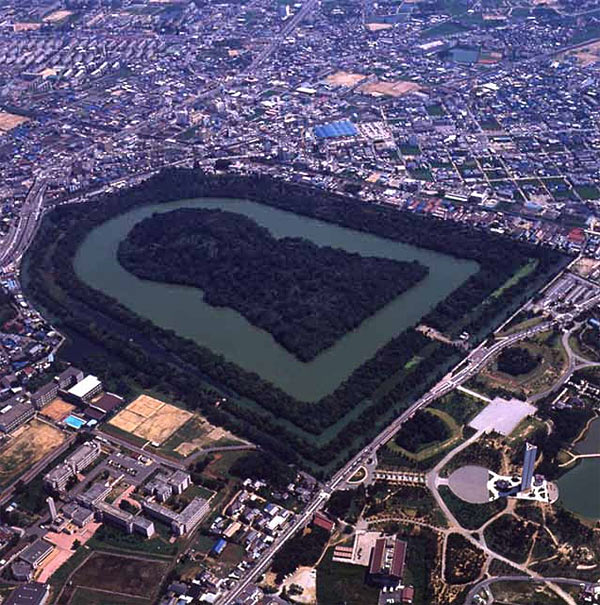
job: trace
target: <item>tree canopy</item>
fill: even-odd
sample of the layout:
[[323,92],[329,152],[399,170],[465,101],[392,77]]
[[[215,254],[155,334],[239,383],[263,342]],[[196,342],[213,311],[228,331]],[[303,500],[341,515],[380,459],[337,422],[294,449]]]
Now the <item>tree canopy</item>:
[[499,371],[515,376],[527,374],[537,367],[539,362],[539,358],[531,354],[529,350],[523,347],[509,347],[501,352],[498,358],[497,365]]
[[366,257],[330,247],[320,247],[309,241],[298,238],[275,238],[269,231],[244,215],[218,210],[187,208],[164,213],[157,213],[135,225],[119,246],[118,259],[125,268],[140,278],[199,287],[204,291],[204,299],[209,305],[235,308],[253,324],[267,331],[285,348],[303,361],[310,361],[369,316],[426,276],[428,269],[417,262],[402,262],[386,258]]

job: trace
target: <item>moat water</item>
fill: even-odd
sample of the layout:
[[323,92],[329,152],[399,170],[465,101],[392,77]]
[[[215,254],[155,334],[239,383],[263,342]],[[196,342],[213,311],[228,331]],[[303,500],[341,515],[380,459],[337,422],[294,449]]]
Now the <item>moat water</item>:
[[[249,201],[209,198],[142,206],[110,220],[92,230],[79,248],[75,261],[76,274],[89,285],[116,299],[131,310],[160,326],[207,347],[247,370],[255,372],[295,397],[307,401],[315,401],[334,390],[355,369],[392,338],[413,324],[479,269],[477,263],[348,229]],[[386,257],[402,261],[416,260],[429,267],[429,274],[420,283],[391,302],[309,363],[300,362],[276,342],[269,333],[252,325],[240,313],[228,308],[211,306],[204,302],[202,291],[196,288],[142,280],[125,270],[119,263],[116,255],[118,246],[135,224],[155,213],[166,212],[181,208],[218,208],[246,215],[270,230],[275,237],[303,237],[319,245],[328,245],[366,256]]]
[[[559,479],[558,484],[560,492],[560,498],[564,506],[569,510],[588,519],[600,520],[600,457],[582,459],[579,464]],[[600,454],[600,418],[596,418],[590,424],[583,438],[576,443],[574,450],[579,454]]]

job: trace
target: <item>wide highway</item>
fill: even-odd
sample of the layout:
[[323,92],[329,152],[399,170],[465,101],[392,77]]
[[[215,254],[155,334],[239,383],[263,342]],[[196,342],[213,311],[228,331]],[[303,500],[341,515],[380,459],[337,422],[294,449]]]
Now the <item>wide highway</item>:
[[298,11],[284,26],[279,34],[273,39],[271,43],[258,54],[247,69],[246,73],[252,74],[277,48],[282,41],[291,34],[309,12],[318,4],[318,0],[306,0]]
[[29,192],[20,210],[19,217],[15,222],[9,231],[7,238],[3,243],[0,250],[0,268],[4,269],[13,263],[17,264],[30,244],[37,229],[42,212],[42,207],[47,183],[43,178],[37,178]]

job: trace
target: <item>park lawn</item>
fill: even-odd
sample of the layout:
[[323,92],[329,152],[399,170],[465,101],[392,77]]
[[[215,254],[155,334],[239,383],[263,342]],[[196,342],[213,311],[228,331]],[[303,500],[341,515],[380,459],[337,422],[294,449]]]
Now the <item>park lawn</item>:
[[366,469],[363,467],[359,467],[356,472],[352,476],[349,481],[351,483],[357,483],[362,481],[366,476]]
[[506,499],[499,499],[492,502],[481,504],[474,504],[468,503],[455,496],[447,486],[442,486],[438,489],[440,495],[456,519],[464,528],[472,530],[477,530],[488,520],[506,508],[507,503]]
[[521,321],[517,323],[510,323],[506,328],[496,334],[499,336],[507,336],[524,330],[535,326],[545,321],[545,317],[539,316],[538,317],[534,317]]
[[483,381],[492,393],[495,388],[499,388],[521,398],[543,392],[552,386],[564,371],[567,365],[567,356],[561,341],[560,335],[556,335],[552,332],[544,332],[530,340],[519,343],[518,347],[527,349],[532,355],[541,357],[540,363],[528,373],[517,376],[513,376],[498,371],[495,362],[477,375],[478,379]]
[[483,401],[460,391],[456,390],[435,401],[429,409],[431,410],[435,409],[444,412],[449,415],[458,426],[462,426],[466,424],[480,412],[481,412],[486,405]]
[[569,344],[576,354],[586,359],[593,361],[600,361],[600,350],[596,349],[593,345],[584,340],[586,333],[595,331],[595,328],[585,324],[575,333],[571,335],[569,339]]
[[539,259],[532,259],[527,264],[522,267],[502,285],[491,294],[491,297],[497,298],[509,288],[515,285],[532,273],[537,267],[539,263]]
[[539,429],[547,430],[544,423],[536,417],[525,417],[507,438],[507,443],[511,448],[515,449],[526,440],[529,435],[536,432]]
[[332,562],[333,548],[329,548],[318,567],[316,580],[317,602],[321,605],[337,605],[341,603],[348,605],[374,605],[378,603],[379,589],[365,583],[367,567]]

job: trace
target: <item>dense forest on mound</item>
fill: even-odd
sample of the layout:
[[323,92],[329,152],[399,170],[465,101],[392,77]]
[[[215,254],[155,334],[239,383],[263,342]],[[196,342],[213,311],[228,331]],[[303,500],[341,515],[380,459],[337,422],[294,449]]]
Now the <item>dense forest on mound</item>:
[[118,259],[125,268],[140,278],[199,287],[204,291],[204,299],[209,305],[229,307],[238,311],[251,323],[269,332],[276,341],[302,361],[310,361],[349,331],[359,326],[364,320],[426,276],[428,269],[417,262],[401,262],[386,258],[366,257],[330,247],[321,247],[304,239],[288,237],[277,239],[265,228],[244,215],[220,210],[198,209],[181,209],[166,213],[157,213],[135,225],[119,247]]

